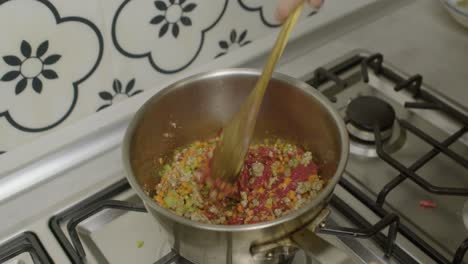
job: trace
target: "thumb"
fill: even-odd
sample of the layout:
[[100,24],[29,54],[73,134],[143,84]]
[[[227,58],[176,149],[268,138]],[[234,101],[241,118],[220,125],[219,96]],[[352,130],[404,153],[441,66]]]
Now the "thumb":
[[[303,2],[303,0],[279,0],[276,10],[276,14],[275,15],[277,20],[281,22],[283,22],[288,16],[297,6]],[[324,0],[308,0],[307,2],[311,5],[317,8],[318,8],[322,5],[323,1]]]
[[317,8],[318,8],[322,5],[323,1],[324,0],[308,0],[309,4]]
[[[281,22],[283,22],[294,9],[295,8],[301,3],[304,1],[302,0],[279,0],[276,10],[276,19]],[[315,1],[317,0],[313,0]]]

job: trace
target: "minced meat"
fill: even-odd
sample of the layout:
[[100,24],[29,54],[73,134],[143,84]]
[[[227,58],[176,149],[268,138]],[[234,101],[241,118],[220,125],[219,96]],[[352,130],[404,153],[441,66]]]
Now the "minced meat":
[[156,194],[153,198],[159,205],[189,219],[206,223],[231,225],[240,224],[250,224],[260,222],[269,221],[287,214],[293,210],[297,209],[316,196],[325,184],[318,174],[318,167],[313,161],[312,153],[282,140],[277,140],[272,143],[255,144],[250,147],[240,174],[232,192],[227,196],[220,196],[222,199],[212,199],[212,187],[209,181],[203,180],[210,177],[210,161],[218,139],[214,138],[207,141],[197,141],[184,148],[175,151],[171,162],[163,164],[163,160],[159,159],[162,166],[160,183],[155,186]]

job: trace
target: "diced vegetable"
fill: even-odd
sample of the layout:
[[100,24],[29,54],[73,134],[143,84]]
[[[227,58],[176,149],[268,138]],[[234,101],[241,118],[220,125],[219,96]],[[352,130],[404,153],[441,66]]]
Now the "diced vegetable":
[[312,162],[312,152],[305,152],[298,147],[281,140],[271,141],[266,140],[264,144],[255,144],[250,147],[237,183],[233,185],[210,178],[210,160],[217,142],[218,138],[214,138],[207,141],[197,141],[184,148],[176,150],[171,161],[167,163],[162,159],[157,160],[163,165],[160,171],[161,181],[155,186],[156,194],[153,198],[160,206],[171,210],[180,215],[195,221],[214,224],[248,224],[272,220],[300,207],[315,196],[323,187],[325,183],[317,174],[317,166]]
[[142,248],[144,245],[144,241],[137,241],[137,248]]
[[432,208],[432,209],[437,207],[437,206],[433,201],[427,200],[423,200],[419,202],[419,205],[424,208]]

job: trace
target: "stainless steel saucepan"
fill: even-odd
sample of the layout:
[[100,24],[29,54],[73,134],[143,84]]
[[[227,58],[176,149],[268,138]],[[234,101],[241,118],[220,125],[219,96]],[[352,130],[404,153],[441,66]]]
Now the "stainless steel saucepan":
[[172,246],[180,255],[193,262],[201,264],[238,263],[272,263],[281,255],[298,246],[313,251],[314,236],[300,238],[297,234],[305,230],[310,230],[328,214],[327,204],[336,185],[344,170],[347,160],[349,148],[349,141],[344,123],[325,97],[304,82],[281,74],[274,74],[267,90],[257,122],[254,140],[273,137],[278,137],[290,140],[311,151],[319,164],[319,173],[328,183],[317,197],[298,210],[275,220],[256,224],[231,226],[206,224],[183,218],[160,206],[147,193],[160,181],[158,158],[171,155],[174,149],[188,144],[196,140],[207,139],[215,135],[238,109],[255,84],[260,72],[256,70],[246,69],[225,69],[192,76],[177,82],[162,90],[147,101],[136,114],[126,133],[123,146],[123,158],[128,180],[149,211],[167,232]]

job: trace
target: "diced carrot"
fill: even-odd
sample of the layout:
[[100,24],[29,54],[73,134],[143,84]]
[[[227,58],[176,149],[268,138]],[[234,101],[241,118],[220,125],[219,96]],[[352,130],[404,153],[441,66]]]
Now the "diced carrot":
[[163,206],[164,204],[164,194],[161,192],[160,192],[154,197],[154,201],[155,199],[158,203],[159,204]]
[[312,182],[316,180],[317,180],[318,176],[316,175],[313,175],[309,176],[309,181]]
[[281,164],[278,168],[278,172],[280,173],[284,172],[284,166],[282,165]]

